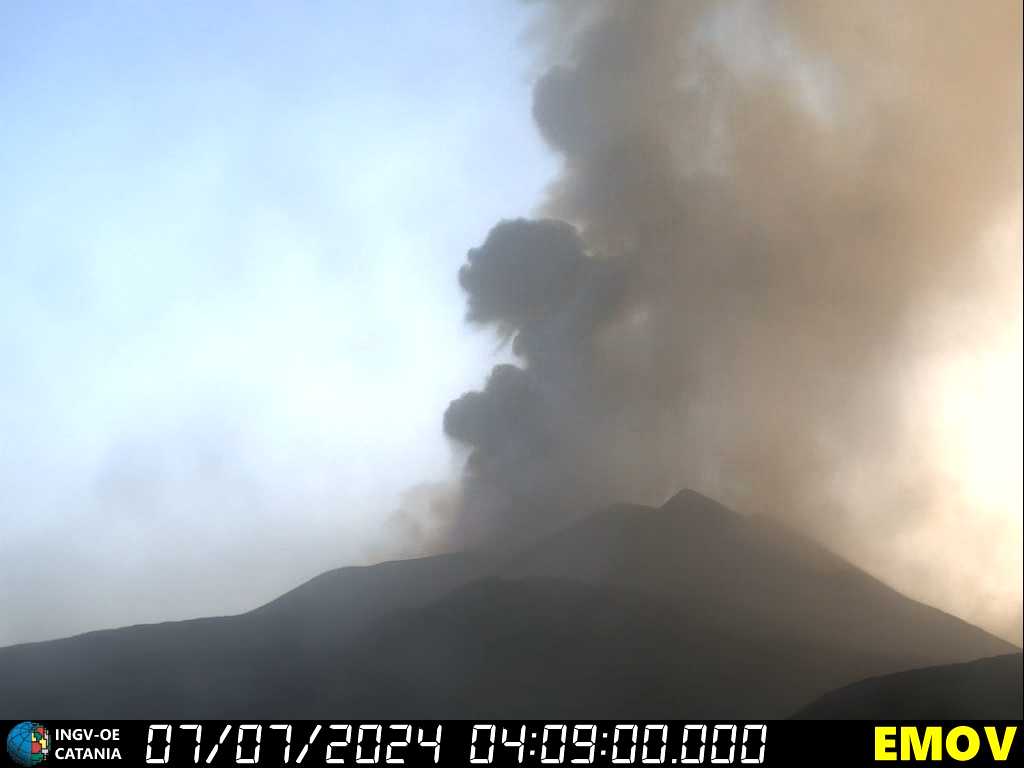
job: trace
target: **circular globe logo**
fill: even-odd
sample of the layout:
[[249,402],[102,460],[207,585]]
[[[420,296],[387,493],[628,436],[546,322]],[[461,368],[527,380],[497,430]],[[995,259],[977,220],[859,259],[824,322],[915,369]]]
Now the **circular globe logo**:
[[37,766],[45,760],[50,751],[50,736],[46,727],[39,723],[28,721],[24,721],[14,726],[8,734],[6,745],[9,756],[18,766]]

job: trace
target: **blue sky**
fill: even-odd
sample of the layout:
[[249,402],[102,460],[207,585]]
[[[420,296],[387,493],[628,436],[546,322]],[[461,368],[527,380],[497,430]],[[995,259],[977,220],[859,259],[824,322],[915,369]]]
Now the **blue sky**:
[[0,433],[0,645],[119,624],[243,610],[330,566],[373,559],[388,515],[409,485],[449,478],[460,464],[440,432],[446,402],[481,380],[500,354],[492,337],[467,330],[455,270],[498,218],[530,214],[558,167],[530,121],[530,56],[521,38],[532,9],[514,3],[433,3],[264,3],[241,6],[195,2],[6,4],[0,8]]

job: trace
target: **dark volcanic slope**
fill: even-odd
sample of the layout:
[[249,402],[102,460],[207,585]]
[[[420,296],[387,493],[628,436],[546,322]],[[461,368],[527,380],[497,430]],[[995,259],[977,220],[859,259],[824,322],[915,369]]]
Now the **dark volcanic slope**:
[[452,555],[386,563],[366,568],[344,568],[326,572],[272,602],[246,614],[99,631],[59,640],[0,648],[0,717],[23,717],[16,712],[34,712],[50,717],[114,717],[243,715],[249,713],[288,716],[320,689],[338,684],[333,668],[351,644],[382,619],[435,599],[479,576],[480,562],[468,555]]
[[799,712],[795,717],[806,719],[988,720],[1010,719],[1019,721],[1024,715],[1022,704],[1022,680],[1024,673],[1021,654],[1017,653],[965,663],[918,669],[868,679],[829,693]]
[[[767,519],[744,517],[693,491],[682,491],[659,510],[640,507],[610,508],[539,544],[508,572],[525,578],[566,577],[635,590],[684,612],[691,624],[719,628],[745,638],[816,646],[832,656],[831,664],[850,654],[871,657],[870,665],[892,670],[966,660],[1020,650],[953,616],[907,598],[817,544]],[[851,679],[883,672],[881,668]]]
[[770,523],[744,518],[699,495],[683,491],[661,509],[619,506],[591,516],[503,561],[493,557],[453,555],[328,572],[258,610],[239,616],[134,627],[0,649],[0,717],[254,717],[568,717],[785,717],[830,690],[873,675],[1012,652],[1018,649],[949,615],[907,599],[828,552]]

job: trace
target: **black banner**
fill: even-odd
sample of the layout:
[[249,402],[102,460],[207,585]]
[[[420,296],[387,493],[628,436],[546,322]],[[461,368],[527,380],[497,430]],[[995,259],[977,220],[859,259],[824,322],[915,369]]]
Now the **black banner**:
[[346,721],[68,721],[31,720],[0,722],[5,740],[8,765],[129,766],[267,766],[386,765],[459,767],[464,766],[635,766],[736,765],[857,767],[925,763],[932,765],[1021,765],[1024,761],[1019,722],[998,721],[978,722],[741,721],[705,722],[661,721]]

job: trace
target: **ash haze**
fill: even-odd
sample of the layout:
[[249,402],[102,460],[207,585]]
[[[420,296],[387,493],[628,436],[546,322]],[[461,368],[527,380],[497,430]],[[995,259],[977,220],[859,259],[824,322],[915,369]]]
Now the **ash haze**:
[[686,484],[741,510],[783,518],[901,590],[1021,643],[1021,4],[963,3],[412,3],[260,5],[241,16],[201,4],[73,4],[60,13],[27,7],[0,10],[0,255],[0,346],[6,374],[0,378],[0,645],[108,626],[245,610],[329,567],[421,551],[518,540],[608,501],[659,502]]

